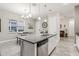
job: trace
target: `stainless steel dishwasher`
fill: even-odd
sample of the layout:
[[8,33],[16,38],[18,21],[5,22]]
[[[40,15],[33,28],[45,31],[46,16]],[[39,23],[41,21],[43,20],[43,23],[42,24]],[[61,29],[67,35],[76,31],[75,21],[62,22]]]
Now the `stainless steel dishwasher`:
[[40,56],[48,56],[48,39],[46,39],[37,43],[37,55]]

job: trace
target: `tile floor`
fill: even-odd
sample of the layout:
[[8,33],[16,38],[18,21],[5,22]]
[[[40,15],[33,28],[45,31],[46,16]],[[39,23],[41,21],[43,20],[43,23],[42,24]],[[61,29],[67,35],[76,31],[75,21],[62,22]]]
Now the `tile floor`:
[[51,55],[52,56],[79,56],[79,53],[76,47],[75,46],[75,42],[74,44],[75,40],[74,38],[61,38],[61,39],[58,45],[54,51]]

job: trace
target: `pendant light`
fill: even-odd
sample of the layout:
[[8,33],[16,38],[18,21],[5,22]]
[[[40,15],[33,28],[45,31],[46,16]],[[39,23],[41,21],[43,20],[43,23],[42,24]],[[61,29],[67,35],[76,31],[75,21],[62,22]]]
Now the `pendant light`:
[[39,14],[38,20],[41,20],[40,13],[40,2],[39,5],[39,12],[38,10]]
[[29,11],[27,16],[27,9],[24,9],[24,15],[20,16],[24,19],[33,17],[32,16],[31,11],[31,3],[29,3]]
[[32,17],[31,8],[31,3],[29,3],[29,14],[28,15],[30,19]]
[[20,16],[25,19],[26,17],[26,11],[28,10],[24,9],[24,15]]
[[44,21],[45,22],[47,22],[46,18]]
[[[28,18],[27,13],[27,7],[24,9],[24,15],[20,16],[24,19]],[[27,6],[27,4],[25,5]]]
[[[47,6],[46,4],[46,2],[44,6],[45,7],[45,11]],[[44,18],[44,22],[47,22],[46,18],[45,20]],[[47,16],[44,17],[47,18]]]

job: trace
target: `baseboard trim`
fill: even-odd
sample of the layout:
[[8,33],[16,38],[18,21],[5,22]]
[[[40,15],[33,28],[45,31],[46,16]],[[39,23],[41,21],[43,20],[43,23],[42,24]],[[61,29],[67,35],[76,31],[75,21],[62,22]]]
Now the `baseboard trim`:
[[54,51],[56,48],[57,47],[55,47],[48,56],[52,56],[51,55]]

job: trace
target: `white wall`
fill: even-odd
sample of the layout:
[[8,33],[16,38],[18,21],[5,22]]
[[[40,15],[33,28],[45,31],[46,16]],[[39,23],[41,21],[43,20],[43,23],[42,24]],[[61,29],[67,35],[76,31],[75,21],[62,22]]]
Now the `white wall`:
[[74,36],[75,35],[74,28],[74,19],[72,18],[70,19],[69,20],[69,36]]
[[48,29],[48,33],[51,34],[57,33],[56,30],[57,30],[57,26],[56,22],[57,20],[57,16],[52,15],[54,16],[50,15],[48,19],[48,25],[49,23]]
[[47,20],[47,24],[48,23],[48,19],[44,17],[43,16],[41,20],[36,19],[36,21],[35,25],[36,23],[35,28],[36,26],[35,32],[38,34],[40,34],[41,31],[44,30],[48,31],[48,26],[47,28],[43,28],[42,26],[42,22],[43,24],[44,20]]
[[79,25],[78,27],[79,23],[79,5],[75,6],[75,33],[79,33]]
[[75,33],[76,37],[75,36],[76,39],[76,45],[79,51],[79,35],[76,34],[79,34],[79,5],[78,5],[76,6],[75,7],[75,31],[76,35]]
[[[60,30],[64,30],[67,29],[68,36],[74,36],[74,18],[69,18],[65,16],[61,15],[60,16],[60,24],[62,25],[62,29],[61,27]],[[63,26],[66,25],[66,27]]]
[[[14,13],[3,10],[0,10],[0,14],[1,22],[1,28],[0,37],[0,41],[5,40],[12,39],[16,37],[17,35],[17,33],[13,32],[9,32],[8,28],[9,20],[9,19],[13,19],[19,21],[26,21],[24,20],[22,19],[21,16]],[[25,27],[29,26],[25,24],[24,30],[27,31],[27,28]],[[29,30],[32,31],[34,30]],[[26,23],[27,23],[28,22],[26,22]]]
[[41,21],[36,21],[36,25],[35,34],[36,32],[39,36],[40,35],[41,23]]
[[[69,20],[66,16],[60,15],[60,23],[62,26],[63,27],[59,29],[61,30],[65,30],[66,27],[67,29],[68,31],[69,25]],[[65,24],[66,26],[65,28],[64,26]]]
[[[33,19],[27,19],[23,20],[25,21],[25,32],[35,32],[35,20]],[[33,29],[28,29],[29,25],[27,24],[30,23],[33,27]]]

